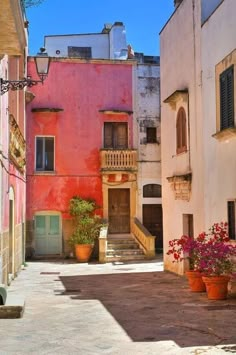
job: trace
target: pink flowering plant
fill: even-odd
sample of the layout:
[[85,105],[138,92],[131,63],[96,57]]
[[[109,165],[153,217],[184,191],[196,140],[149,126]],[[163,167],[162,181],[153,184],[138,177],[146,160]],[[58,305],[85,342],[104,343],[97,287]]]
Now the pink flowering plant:
[[204,275],[209,276],[227,274],[231,274],[235,268],[236,246],[229,243],[230,240],[228,236],[228,227],[227,223],[222,222],[218,223],[214,223],[212,227],[210,228],[208,233],[204,232],[200,233],[196,239],[185,235],[181,236],[181,238],[169,241],[169,248],[167,255],[173,255],[173,262],[179,262],[188,259],[189,261],[190,270],[196,270],[202,272]]
[[228,236],[228,227],[227,223],[222,222],[220,223],[216,223],[209,229],[209,233],[204,232],[199,235],[203,242],[198,245],[199,261],[199,267],[203,272],[205,276],[212,276],[227,275],[232,274],[235,268],[236,246],[229,243],[230,240]]
[[200,263],[199,254],[199,244],[200,242],[197,237],[197,239],[195,239],[186,235],[182,235],[179,239],[174,239],[169,241],[169,249],[167,253],[167,255],[172,255],[173,259],[172,263],[179,262],[180,262],[186,259],[189,261],[189,266],[190,270],[196,270],[200,271],[200,266],[199,261]]

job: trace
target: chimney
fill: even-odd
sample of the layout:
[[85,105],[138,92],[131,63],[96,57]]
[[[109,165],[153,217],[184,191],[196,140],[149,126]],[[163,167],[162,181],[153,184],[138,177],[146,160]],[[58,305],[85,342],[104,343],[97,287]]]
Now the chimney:
[[174,3],[175,9],[180,5],[183,0],[174,0]]

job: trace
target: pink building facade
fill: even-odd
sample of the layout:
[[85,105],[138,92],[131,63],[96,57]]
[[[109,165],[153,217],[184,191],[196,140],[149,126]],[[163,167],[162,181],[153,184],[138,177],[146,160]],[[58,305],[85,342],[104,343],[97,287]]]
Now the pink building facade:
[[[132,86],[134,62],[92,59],[88,60],[73,58],[52,58],[49,75],[44,84],[30,88],[36,98],[27,106],[27,245],[26,253],[28,257],[35,255],[66,255],[70,253],[67,241],[71,230],[68,209],[69,200],[75,195],[95,199],[104,218],[109,219],[113,228],[119,232],[130,232],[130,218],[135,215],[135,200],[134,195],[136,181],[135,166],[132,162],[136,153],[133,141],[133,107]],[[127,205],[127,217],[121,228],[121,222],[112,217],[112,206],[118,199],[122,205],[122,199]],[[28,70],[32,77],[36,75],[33,61],[31,57],[28,62]]]

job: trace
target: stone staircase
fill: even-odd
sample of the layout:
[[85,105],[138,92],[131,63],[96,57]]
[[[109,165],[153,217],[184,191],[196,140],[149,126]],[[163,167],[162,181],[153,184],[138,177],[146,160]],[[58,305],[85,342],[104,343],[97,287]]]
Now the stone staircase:
[[109,234],[108,236],[107,243],[106,262],[123,261],[143,260],[145,259],[145,255],[143,251],[139,246],[132,234]]

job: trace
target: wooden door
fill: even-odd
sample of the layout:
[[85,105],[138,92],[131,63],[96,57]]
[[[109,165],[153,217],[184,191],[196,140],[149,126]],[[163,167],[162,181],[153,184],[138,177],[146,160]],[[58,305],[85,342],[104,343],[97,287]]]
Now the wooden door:
[[109,214],[108,212],[109,222],[109,233],[117,234],[120,233],[130,233],[130,189],[108,189],[108,206]]
[[155,243],[156,250],[157,249],[162,249],[163,247],[163,233],[162,212],[162,205],[160,204],[146,204],[144,205],[143,206],[143,224],[148,230],[152,235],[156,236]]
[[52,255],[61,254],[62,244],[62,240],[60,224],[60,215],[36,215],[35,218],[35,253],[38,255]]

